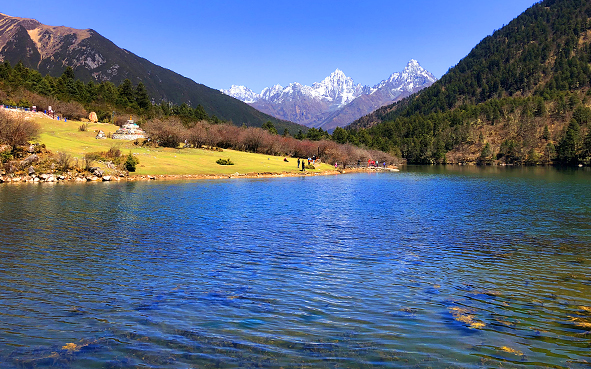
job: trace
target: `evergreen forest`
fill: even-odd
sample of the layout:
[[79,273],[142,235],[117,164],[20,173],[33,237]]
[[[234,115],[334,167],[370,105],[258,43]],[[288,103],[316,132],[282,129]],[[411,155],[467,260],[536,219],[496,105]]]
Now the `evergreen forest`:
[[589,124],[591,97],[591,2],[583,0],[545,0],[534,5],[511,22],[484,39],[463,59],[432,86],[398,103],[384,107],[350,125],[346,131],[338,133],[338,141],[361,144],[400,155],[412,163],[460,163],[464,162],[520,164],[556,164],[571,165],[589,162],[591,157],[591,130]]

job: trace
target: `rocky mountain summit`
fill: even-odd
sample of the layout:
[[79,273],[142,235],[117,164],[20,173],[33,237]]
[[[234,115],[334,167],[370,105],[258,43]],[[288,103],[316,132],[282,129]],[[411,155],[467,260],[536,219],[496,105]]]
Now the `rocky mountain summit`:
[[338,69],[322,81],[308,86],[296,82],[284,87],[277,85],[266,88],[259,94],[244,86],[233,86],[229,89],[220,91],[242,101],[265,113],[311,127],[322,128],[326,130],[332,130],[338,126],[345,126],[355,120],[383,106],[395,102],[421,90],[435,82],[436,78],[415,60],[411,60],[402,72],[393,73],[390,77],[372,87],[354,83],[353,79],[345,75],[342,71]]

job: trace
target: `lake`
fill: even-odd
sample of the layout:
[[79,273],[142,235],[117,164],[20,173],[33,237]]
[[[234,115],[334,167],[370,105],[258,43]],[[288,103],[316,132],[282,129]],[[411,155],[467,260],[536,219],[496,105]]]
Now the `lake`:
[[321,177],[192,181],[101,183],[17,184],[0,186],[0,368],[106,368],[309,367],[313,368],[410,367],[556,367],[589,368],[591,353],[591,172],[583,169],[562,171],[550,168],[409,167],[398,173],[368,173]]

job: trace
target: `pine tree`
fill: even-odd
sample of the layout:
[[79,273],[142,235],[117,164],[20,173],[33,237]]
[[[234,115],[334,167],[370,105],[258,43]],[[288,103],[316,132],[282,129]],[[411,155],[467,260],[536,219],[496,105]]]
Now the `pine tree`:
[[569,165],[574,165],[578,164],[578,154],[580,135],[580,127],[576,120],[572,119],[564,135],[557,148],[557,153],[558,159],[562,164]]
[[264,123],[261,128],[268,131],[273,134],[278,134],[277,130],[271,121],[268,121]]
[[135,100],[137,104],[140,109],[147,110],[151,105],[150,99],[144,84],[141,81],[137,86],[135,92]]
[[123,106],[129,106],[130,102],[135,102],[135,95],[133,85],[129,79],[125,79],[119,86],[117,89],[118,93],[118,103]]

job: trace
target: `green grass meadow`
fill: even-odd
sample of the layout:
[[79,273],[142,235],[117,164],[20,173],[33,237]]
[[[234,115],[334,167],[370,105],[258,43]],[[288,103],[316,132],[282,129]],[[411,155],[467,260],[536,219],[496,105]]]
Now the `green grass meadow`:
[[[77,128],[84,123],[72,121],[67,122],[48,119],[38,119],[37,121],[41,128],[41,133],[36,141],[45,144],[47,149],[54,153],[64,152],[81,161],[86,153],[107,151],[112,147],[118,147],[124,156],[130,152],[138,158],[140,162],[136,169],[135,175],[226,175],[233,174],[298,172],[297,159],[288,158],[289,162],[284,162],[282,157],[272,156],[228,150],[221,152],[201,149],[187,148],[176,149],[170,148],[141,147],[134,145],[132,141],[95,138],[100,129],[106,134],[115,132],[118,127],[112,124],[98,123],[88,123],[88,131],[81,131]],[[333,169],[330,165],[322,164],[317,166],[315,172],[327,171]],[[220,165],[215,162],[220,158],[229,159],[236,165]]]

